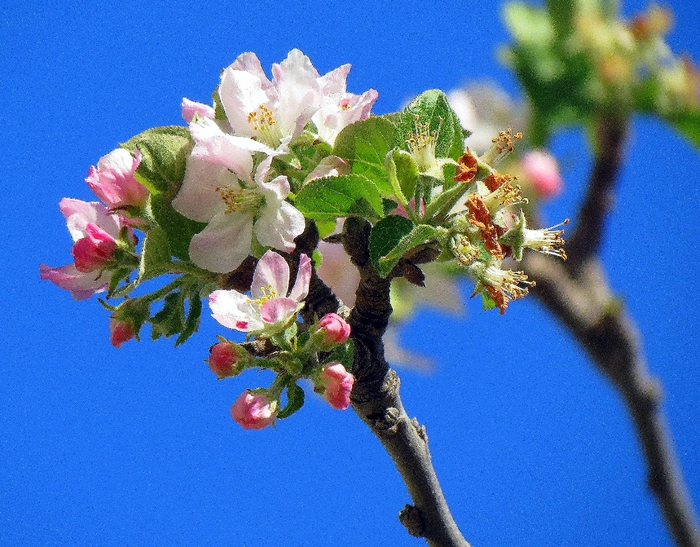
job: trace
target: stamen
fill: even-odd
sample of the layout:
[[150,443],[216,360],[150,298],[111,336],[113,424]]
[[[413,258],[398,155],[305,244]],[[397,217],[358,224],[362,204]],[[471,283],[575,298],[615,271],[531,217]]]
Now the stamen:
[[500,131],[497,137],[493,138],[491,146],[480,159],[493,167],[514,151],[514,141],[522,139],[523,135],[519,132],[513,135],[511,127],[504,131]]

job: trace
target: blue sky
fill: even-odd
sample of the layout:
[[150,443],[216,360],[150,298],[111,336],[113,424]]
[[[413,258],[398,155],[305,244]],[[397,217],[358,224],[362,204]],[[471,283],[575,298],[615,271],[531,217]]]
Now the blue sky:
[[[217,383],[203,360],[221,328],[206,316],[199,334],[183,347],[174,348],[170,340],[130,342],[118,350],[109,345],[107,315],[95,298],[82,303],[37,276],[40,261],[57,267],[70,260],[70,239],[57,203],[64,196],[93,199],[84,181],[89,166],[128,138],[149,127],[180,123],[181,97],[208,102],[222,68],[244,51],[256,51],[266,69],[298,46],[323,73],[350,61],[350,91],[379,90],[375,113],[397,111],[407,98],[429,88],[451,89],[464,82],[489,78],[517,95],[515,81],[496,60],[496,49],[508,39],[499,16],[500,2],[376,2],[279,4],[274,2],[118,2],[7,2],[0,9],[0,110],[5,115],[0,210],[2,256],[0,406],[0,545],[152,546],[355,545],[422,545],[422,541],[408,537],[395,515],[410,500],[386,453],[352,411],[338,412],[312,396],[303,410],[274,429],[245,432],[230,420],[229,407],[243,389],[266,384],[253,374]],[[427,425],[436,470],[462,532],[474,546],[671,545],[647,489],[640,451],[621,402],[562,328],[530,299],[513,303],[504,316],[481,312],[479,302],[470,301],[466,315],[457,319],[424,310],[402,331],[405,345],[413,351],[435,346],[436,370],[431,374],[402,370],[402,392],[408,412]],[[638,322],[651,369],[664,382],[665,409],[693,499],[700,505],[700,375],[697,369],[696,238],[700,156],[663,124],[649,119],[636,119],[604,251],[612,286]],[[545,211],[552,222],[574,214],[590,159],[580,134],[567,131],[552,144],[563,163],[568,191]],[[700,60],[696,6],[689,0],[675,3],[676,25],[669,43]],[[628,15],[646,6],[637,0],[624,5]]]

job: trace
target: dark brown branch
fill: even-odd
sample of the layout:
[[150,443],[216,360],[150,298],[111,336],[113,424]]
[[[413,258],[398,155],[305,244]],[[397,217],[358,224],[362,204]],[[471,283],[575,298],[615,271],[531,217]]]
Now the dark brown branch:
[[346,251],[359,271],[361,278],[356,295],[356,302],[348,320],[352,328],[355,352],[353,372],[356,378],[351,398],[353,408],[379,439],[391,457],[405,482],[414,505],[407,505],[400,513],[399,518],[411,535],[425,538],[430,547],[470,547],[462,536],[449,510],[433,467],[427,443],[425,429],[409,418],[403,407],[399,393],[399,378],[385,361],[382,337],[386,329],[391,311],[389,298],[390,280],[379,277],[370,262],[368,252],[369,225],[365,220],[347,219],[343,234],[343,243]]
[[600,122],[597,127],[597,144],[596,159],[584,199],[579,211],[576,230],[567,240],[568,268],[575,271],[598,252],[604,236],[605,221],[614,204],[614,186],[618,176],[623,158],[623,151],[628,128],[627,120],[612,116]]
[[660,408],[660,386],[649,373],[634,324],[624,309],[623,303],[613,297],[597,253],[603,237],[605,220],[613,198],[614,186],[621,162],[626,126],[614,118],[599,124],[597,156],[586,196],[580,211],[577,230],[567,246],[568,261],[564,263],[553,257],[531,253],[526,255],[523,265],[529,276],[538,281],[533,293],[568,329],[621,394],[632,417],[644,454],[648,471],[648,486],[656,497],[677,547],[700,547],[700,528],[679,467],[665,419]]

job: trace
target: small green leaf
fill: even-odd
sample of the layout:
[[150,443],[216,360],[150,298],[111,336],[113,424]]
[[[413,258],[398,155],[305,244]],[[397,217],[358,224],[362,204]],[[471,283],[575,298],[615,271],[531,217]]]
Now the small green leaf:
[[138,280],[140,282],[159,276],[168,271],[171,259],[168,237],[165,231],[159,226],[153,226],[146,234],[143,244],[139,269]]
[[202,308],[202,301],[199,295],[199,291],[194,291],[189,298],[189,308],[186,320],[183,329],[175,342],[175,346],[178,346],[185,342],[190,336],[198,330]]
[[333,154],[349,161],[352,168],[352,173],[365,176],[376,184],[382,196],[390,196],[393,192],[384,167],[384,158],[392,147],[396,128],[392,122],[381,116],[375,116],[352,124],[343,129],[337,137],[333,150]]
[[354,346],[352,341],[349,341],[344,344],[334,349],[330,356],[326,359],[325,359],[323,364],[328,364],[334,362],[339,362],[344,366],[347,371],[351,372],[354,362]]
[[414,227],[414,223],[410,220],[402,216],[392,215],[381,220],[371,229],[369,245],[370,258],[376,270],[382,277],[386,277],[398,260],[389,266],[389,264],[381,265],[379,260],[388,254],[399,244],[403,237],[410,233]]
[[163,308],[152,317],[149,321],[152,326],[151,338],[155,340],[163,336],[168,337],[183,331],[185,327],[184,297],[180,291],[171,293],[166,296]]
[[186,218],[172,208],[171,202],[177,193],[179,186],[173,185],[165,193],[153,194],[148,199],[147,206],[151,215],[167,235],[171,255],[183,260],[189,260],[189,245],[192,237],[206,227],[205,223],[196,222]]
[[325,177],[313,180],[303,187],[297,195],[294,206],[308,218],[313,220],[328,221],[343,217],[356,216],[374,220],[379,219],[383,215],[382,200],[376,185],[371,180],[361,175],[352,174],[335,177]]
[[303,406],[305,399],[305,393],[303,389],[295,383],[290,383],[286,388],[287,404],[277,413],[276,417],[279,419],[284,419],[290,416],[297,411]]
[[700,149],[700,110],[688,110],[684,112],[673,116],[667,119],[680,133],[690,140],[693,145],[698,149]]
[[379,259],[379,267],[378,272],[385,277],[404,255],[413,248],[436,239],[438,233],[436,228],[429,225],[422,224],[415,226],[411,232],[402,238],[392,250],[384,256]]
[[119,146],[133,152],[136,147],[141,152],[142,160],[136,172],[140,180],[152,191],[161,192],[166,190],[170,184],[182,181],[184,177],[186,161],[193,145],[188,128],[180,126],[166,126],[149,129],[133,137],[128,141]]
[[407,141],[416,134],[416,123],[429,124],[428,132],[437,132],[437,141],[435,149],[436,158],[450,158],[456,161],[463,154],[465,133],[457,116],[450,107],[445,93],[434,89],[423,93],[410,102],[401,114],[401,121],[398,126],[396,136],[398,145],[405,149],[408,149]]

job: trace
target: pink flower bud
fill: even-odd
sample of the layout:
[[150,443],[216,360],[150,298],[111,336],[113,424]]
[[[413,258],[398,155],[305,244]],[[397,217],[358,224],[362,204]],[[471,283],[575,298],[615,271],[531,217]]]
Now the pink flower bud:
[[276,402],[271,402],[267,395],[263,394],[256,394],[247,389],[236,401],[231,408],[231,414],[233,419],[245,429],[249,430],[251,429],[260,430],[272,424],[275,419]]
[[221,342],[214,345],[210,348],[210,355],[208,361],[210,369],[220,378],[233,376],[238,372],[233,370],[233,366],[238,362],[239,356],[236,349],[232,344],[225,342]]
[[331,363],[326,365],[320,375],[321,386],[316,385],[316,391],[322,392],[324,398],[333,409],[346,410],[350,403],[350,395],[355,379],[351,373],[347,372],[344,366],[340,363]]
[[127,206],[143,206],[149,194],[148,189],[136,180],[135,173],[141,161],[141,155],[137,148],[133,157],[127,150],[119,148],[100,158],[97,167],[91,166],[86,181],[95,194],[111,209]]
[[72,250],[76,269],[84,273],[105,268],[112,260],[114,252],[117,248],[117,244],[114,238],[96,224],[90,223],[85,226],[85,236],[74,243]]
[[522,168],[527,178],[531,181],[538,196],[544,199],[550,198],[560,193],[563,187],[563,182],[559,172],[558,164],[556,160],[550,153],[540,150],[534,150],[525,154],[521,161]]
[[118,348],[125,342],[129,341],[135,337],[135,333],[133,325],[129,322],[118,319],[113,315],[110,319],[110,341],[112,345]]
[[324,345],[332,347],[343,344],[349,339],[351,330],[350,326],[342,317],[335,313],[328,313],[322,317],[319,323],[319,332],[323,332],[324,335],[323,340]]

